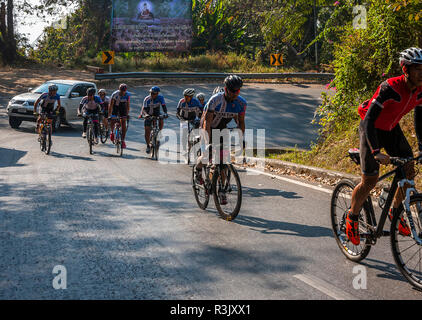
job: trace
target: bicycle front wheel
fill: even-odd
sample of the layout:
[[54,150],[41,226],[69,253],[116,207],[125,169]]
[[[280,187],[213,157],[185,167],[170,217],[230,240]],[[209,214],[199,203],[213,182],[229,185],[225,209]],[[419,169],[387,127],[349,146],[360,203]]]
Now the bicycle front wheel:
[[99,123],[100,131],[99,129],[100,133],[100,138],[102,144],[103,142],[103,144],[107,141],[108,135],[108,131],[106,127],[105,125],[104,127],[104,123],[100,120],[100,125]]
[[93,133],[92,126],[89,126],[88,129],[87,139],[89,146],[89,150],[90,154],[93,154],[93,143],[94,137]]
[[[398,212],[393,218],[391,225],[391,244],[393,257],[400,271],[410,284],[419,289],[422,289],[422,245],[418,244],[411,233],[411,225],[404,209],[403,205],[400,205]],[[418,237],[422,238],[422,194],[416,194],[410,197],[410,211],[413,222],[414,228]]]
[[350,260],[357,262],[362,260],[369,254],[371,247],[371,243],[369,226],[371,219],[366,205],[365,203],[359,215],[359,229],[361,241],[359,245],[355,245],[350,242],[348,237],[346,234],[346,216],[351,206],[352,193],[356,184],[349,180],[344,179],[337,184],[333,192],[331,200],[331,210],[330,212],[332,228],[336,241],[342,253]]
[[46,147],[46,136],[44,128],[42,128],[41,130],[40,128],[39,139],[40,145],[40,149],[43,153]]
[[45,149],[44,149],[46,154],[48,155],[50,152],[52,143],[51,134],[51,127],[48,127],[45,137]]
[[232,164],[227,165],[217,166],[216,170],[214,173],[212,183],[214,190],[213,195],[215,204],[221,218],[228,221],[234,220],[240,211],[242,199],[242,189],[240,179],[237,171]]
[[197,183],[195,175],[196,167],[197,166],[193,166],[192,169],[192,186],[196,202],[201,209],[204,210],[207,208],[209,201],[209,193],[206,186],[205,182],[206,180],[204,177],[204,173],[205,169],[204,168],[201,172],[202,178],[202,183]]

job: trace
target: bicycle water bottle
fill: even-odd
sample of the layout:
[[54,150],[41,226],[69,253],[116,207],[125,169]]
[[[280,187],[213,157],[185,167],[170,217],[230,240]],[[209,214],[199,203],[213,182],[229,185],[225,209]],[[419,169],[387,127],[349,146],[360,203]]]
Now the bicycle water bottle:
[[385,187],[383,188],[378,200],[378,204],[381,209],[383,209],[385,205],[388,195],[390,189],[387,187]]

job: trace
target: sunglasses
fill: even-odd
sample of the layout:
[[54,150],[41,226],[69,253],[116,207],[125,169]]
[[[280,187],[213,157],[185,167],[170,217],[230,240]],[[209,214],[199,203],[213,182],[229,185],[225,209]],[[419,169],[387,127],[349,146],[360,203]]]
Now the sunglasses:
[[238,94],[240,92],[240,88],[238,89],[232,90],[228,88],[227,89],[228,91],[234,94]]

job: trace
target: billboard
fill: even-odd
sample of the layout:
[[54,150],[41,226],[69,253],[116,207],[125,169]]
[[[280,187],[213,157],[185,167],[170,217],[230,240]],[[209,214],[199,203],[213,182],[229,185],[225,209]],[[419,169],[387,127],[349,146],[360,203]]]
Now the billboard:
[[119,52],[146,51],[152,52],[157,51],[189,51],[192,41],[192,0],[113,0],[112,33],[112,50]]

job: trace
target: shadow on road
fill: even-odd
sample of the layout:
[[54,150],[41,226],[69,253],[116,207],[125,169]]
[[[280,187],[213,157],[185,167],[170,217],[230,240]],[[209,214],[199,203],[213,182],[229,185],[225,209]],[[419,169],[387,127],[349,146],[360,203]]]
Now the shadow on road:
[[253,230],[259,232],[263,234],[269,234],[290,235],[302,237],[312,238],[325,237],[333,237],[331,229],[323,227],[317,226],[305,225],[299,224],[280,221],[276,221],[255,217],[242,216],[238,216],[233,222],[241,225],[249,227]]
[[382,278],[400,281],[404,282],[408,282],[407,281],[397,268],[398,267],[394,264],[388,263],[384,261],[381,261],[370,258],[367,258],[359,263],[368,268],[378,270],[385,273],[381,274],[378,274],[377,277]]
[[17,167],[24,166],[24,164],[19,164],[18,161],[27,154],[27,151],[24,151],[13,149],[4,148],[0,147],[0,168],[5,167]]
[[[0,183],[0,190],[4,191],[0,198],[2,212],[2,231],[0,236],[2,244],[2,255],[0,262],[4,281],[0,289],[0,297],[12,299],[16,298],[93,299],[176,299],[196,296],[205,287],[214,288],[215,282],[221,282],[221,275],[234,270],[236,276],[266,288],[285,289],[287,284],[270,278],[272,273],[297,272],[305,258],[293,255],[278,248],[262,251],[256,251],[211,244],[193,245],[192,240],[183,238],[173,239],[171,234],[180,221],[174,219],[176,214],[184,214],[191,204],[181,201],[178,194],[166,193],[163,198],[163,187],[173,182],[153,184],[141,184],[137,187],[127,184],[108,186],[89,178],[85,184],[69,185],[56,181],[52,178],[51,184],[40,181],[25,185]],[[51,289],[52,270],[55,265],[64,265],[68,271],[68,290]],[[321,230],[310,228],[301,233],[299,226],[252,220],[242,217],[238,221],[255,226],[266,222],[274,232],[282,227],[304,234],[321,234]],[[177,248],[184,248],[179,254],[167,250],[169,243]],[[204,292],[203,296],[225,296],[222,292]],[[17,197],[18,201],[2,201],[2,197]],[[152,228],[153,232],[147,230],[160,221],[161,232],[157,225]],[[127,210],[122,213],[121,200]],[[254,293],[247,292],[249,297],[255,297]],[[269,276],[260,277],[261,273]],[[261,267],[265,260],[265,268]]]
[[287,199],[302,199],[303,197],[296,194],[298,193],[295,192],[291,192],[285,191],[278,189],[270,189],[254,188],[250,187],[242,186],[242,192],[243,194],[253,198],[256,197],[280,196]]

